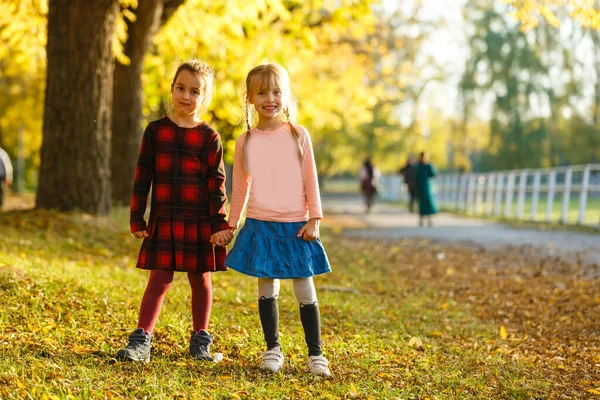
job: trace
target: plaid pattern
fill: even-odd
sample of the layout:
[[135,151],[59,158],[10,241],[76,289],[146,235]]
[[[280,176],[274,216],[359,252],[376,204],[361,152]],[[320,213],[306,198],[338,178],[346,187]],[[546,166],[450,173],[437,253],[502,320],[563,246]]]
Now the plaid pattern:
[[[148,230],[149,236],[143,240],[136,267],[144,269],[169,269],[186,272],[223,271],[228,269],[224,266],[225,248],[212,245],[209,241],[211,234],[227,228],[225,204],[227,200],[225,192],[225,176],[222,145],[219,134],[204,122],[195,128],[181,128],[166,117],[148,124],[143,137],[135,175],[130,214],[130,232]],[[144,215],[151,184],[153,186],[149,222],[146,226]]]

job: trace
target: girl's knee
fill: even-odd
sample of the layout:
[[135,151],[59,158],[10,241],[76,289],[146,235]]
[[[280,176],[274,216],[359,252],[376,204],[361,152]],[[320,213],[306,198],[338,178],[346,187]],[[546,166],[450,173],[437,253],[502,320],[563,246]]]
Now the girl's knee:
[[192,288],[199,288],[210,289],[212,285],[211,284],[211,276],[210,272],[188,272],[188,280]]
[[148,286],[154,288],[161,288],[165,290],[169,288],[173,280],[173,271],[167,270],[158,269],[156,270],[152,270],[148,282]]
[[294,279],[294,290],[297,302],[301,305],[317,304],[317,298],[316,291],[312,277],[310,278]]

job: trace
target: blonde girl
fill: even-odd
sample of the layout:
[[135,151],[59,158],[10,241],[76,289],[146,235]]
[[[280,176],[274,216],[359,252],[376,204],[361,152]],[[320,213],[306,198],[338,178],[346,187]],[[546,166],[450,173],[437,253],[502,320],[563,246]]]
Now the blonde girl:
[[[258,279],[258,296],[259,314],[266,344],[260,369],[277,373],[285,362],[279,339],[279,322],[278,299],[281,278],[292,280],[308,349],[307,367],[312,374],[329,377],[331,373],[321,347],[320,316],[313,276],[330,272],[330,264],[319,237],[319,224],[323,216],[316,169],[310,135],[304,127],[294,124],[295,104],[287,72],[282,66],[275,64],[264,64],[251,69],[246,80],[245,115],[247,130],[236,142],[233,172],[233,182],[229,223],[232,230],[236,230],[243,211],[247,206],[245,225],[240,229],[234,246],[226,258],[225,266]],[[253,126],[254,114],[259,117]]]

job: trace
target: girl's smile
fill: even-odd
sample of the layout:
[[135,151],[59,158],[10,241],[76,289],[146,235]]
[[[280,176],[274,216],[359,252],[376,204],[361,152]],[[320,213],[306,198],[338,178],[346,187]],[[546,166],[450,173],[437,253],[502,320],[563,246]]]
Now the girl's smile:
[[271,87],[269,88],[258,88],[251,93],[249,100],[250,104],[253,104],[256,110],[259,115],[259,119],[268,120],[277,119],[281,119],[281,114],[283,99],[283,94],[281,89],[277,87]]

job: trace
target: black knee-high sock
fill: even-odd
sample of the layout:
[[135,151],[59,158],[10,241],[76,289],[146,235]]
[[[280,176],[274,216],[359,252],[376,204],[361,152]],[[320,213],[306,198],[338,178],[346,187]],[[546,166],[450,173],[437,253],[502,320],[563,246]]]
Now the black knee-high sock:
[[312,304],[300,304],[300,312],[301,320],[304,330],[305,338],[308,348],[309,356],[322,355],[321,346],[321,339],[320,316],[319,307],[316,302]]
[[280,347],[279,336],[279,314],[277,297],[269,298],[261,297],[259,300],[259,314],[268,351],[269,350],[275,347]]

